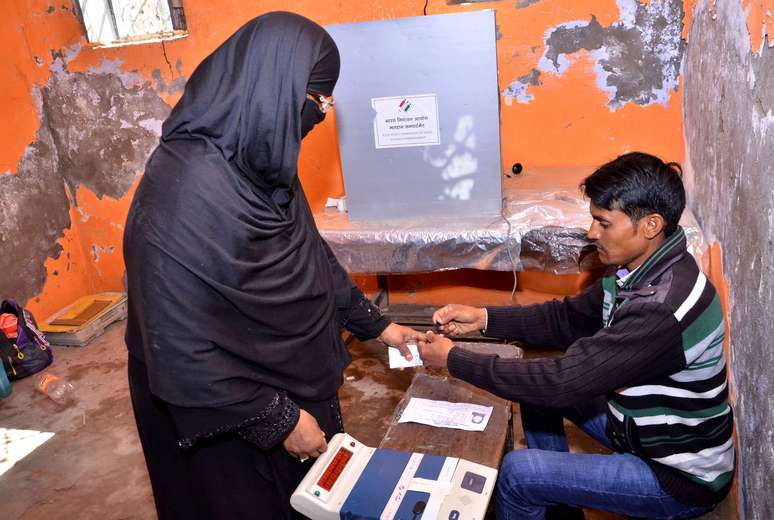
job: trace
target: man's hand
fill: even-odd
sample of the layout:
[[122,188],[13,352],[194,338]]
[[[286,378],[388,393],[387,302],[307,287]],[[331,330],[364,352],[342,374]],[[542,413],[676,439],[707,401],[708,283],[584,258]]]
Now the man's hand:
[[484,329],[486,325],[485,321],[486,317],[486,309],[456,304],[451,304],[443,307],[435,312],[432,318],[435,325],[445,334],[449,336],[456,336]]
[[308,459],[317,457],[326,451],[327,445],[324,432],[320,428],[315,418],[305,410],[301,409],[298,422],[293,430],[284,441],[283,446],[291,455],[297,457],[302,463]]
[[402,326],[392,322],[380,335],[378,339],[389,346],[393,346],[398,348],[405,359],[412,361],[413,357],[406,344],[408,341],[413,340],[417,342],[425,340],[425,335],[422,333],[408,327]]
[[420,353],[424,366],[434,368],[446,368],[449,351],[454,347],[453,341],[441,335],[435,334],[429,330],[426,335],[428,341],[420,341],[418,345]]

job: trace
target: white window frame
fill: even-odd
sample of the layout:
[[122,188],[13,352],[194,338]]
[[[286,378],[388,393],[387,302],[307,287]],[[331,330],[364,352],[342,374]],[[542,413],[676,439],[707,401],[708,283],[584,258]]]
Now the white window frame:
[[181,0],[75,0],[80,10],[80,16],[89,42],[97,46],[111,46],[151,42],[162,40],[179,38],[187,35]]

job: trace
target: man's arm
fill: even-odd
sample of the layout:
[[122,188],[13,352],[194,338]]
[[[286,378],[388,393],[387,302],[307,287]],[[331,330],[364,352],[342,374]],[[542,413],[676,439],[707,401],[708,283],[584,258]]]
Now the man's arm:
[[502,358],[498,356],[473,353],[453,346],[450,339],[439,336],[430,336],[431,343],[420,343],[421,355],[425,364],[431,366],[446,365],[452,375],[507,399],[541,406],[562,407],[624,387],[637,385],[679,371],[685,364],[679,325],[669,309],[658,303],[630,304],[617,312],[615,325],[601,330],[592,336],[577,339],[560,358],[527,360]]
[[564,348],[581,338],[593,335],[602,328],[602,317],[601,313],[603,294],[601,280],[575,296],[568,297],[561,301],[555,300],[540,304],[514,307],[487,307],[487,318],[486,335],[511,340],[518,340],[531,344]]

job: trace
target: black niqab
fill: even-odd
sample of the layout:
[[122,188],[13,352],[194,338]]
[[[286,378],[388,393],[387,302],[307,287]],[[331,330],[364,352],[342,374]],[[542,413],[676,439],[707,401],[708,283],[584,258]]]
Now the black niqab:
[[188,82],[183,95],[162,127],[162,142],[202,137],[219,149],[227,160],[258,185],[274,188],[291,188],[296,179],[296,168],[301,139],[312,127],[303,128],[299,117],[305,104],[308,90],[330,95],[338,77],[340,64],[338,49],[332,39],[319,25],[295,14],[275,12],[260,17],[246,24],[200,64]]
[[338,75],[339,54],[330,36],[319,25],[291,13],[269,13],[246,24],[201,63],[187,83],[184,94],[164,124],[160,144],[151,157],[130,209],[124,242],[130,307],[126,340],[131,354],[145,363],[151,391],[166,401],[179,406],[215,407],[255,399],[267,387],[308,399],[322,399],[335,395],[349,357],[339,338],[330,255],[317,231],[296,172],[301,137],[323,116],[315,106],[307,106],[306,90],[331,94]]

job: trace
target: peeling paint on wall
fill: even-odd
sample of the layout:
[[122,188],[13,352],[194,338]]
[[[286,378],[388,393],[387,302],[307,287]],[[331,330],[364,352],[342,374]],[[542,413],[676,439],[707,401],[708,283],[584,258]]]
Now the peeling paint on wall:
[[106,247],[101,246],[97,244],[93,244],[91,247],[91,259],[94,264],[98,264],[100,260],[101,254],[113,254],[115,251],[115,247],[112,246]]
[[684,100],[686,145],[689,165],[687,176],[691,204],[705,231],[723,245],[725,271],[730,290],[731,364],[737,399],[735,414],[739,439],[741,506],[745,519],[768,520],[774,517],[774,398],[774,379],[770,369],[774,364],[774,351],[771,347],[774,325],[769,315],[774,304],[774,189],[774,50],[765,45],[753,49],[746,24],[748,12],[739,0],[700,2],[695,11],[686,55]]
[[147,82],[141,83],[136,74],[123,75],[115,62],[105,62],[101,68],[85,72],[68,73],[65,64],[57,68],[42,90],[42,104],[58,153],[58,171],[70,188],[71,193],[75,193],[77,186],[82,183],[99,196],[107,195],[117,199],[127,193],[138,172],[142,171],[149,153],[158,141],[161,123],[167,116],[170,109]]
[[[99,197],[106,196],[118,199],[126,195],[143,169],[146,159],[158,141],[162,123],[171,109],[157,94],[151,81],[143,79],[139,74],[122,72],[120,62],[103,61],[102,66],[83,72],[69,72],[67,65],[81,51],[78,44],[69,48],[52,52],[53,61],[49,81],[35,92],[39,101],[40,127],[34,142],[27,147],[15,175],[0,175],[0,243],[5,251],[13,251],[12,255],[0,255],[0,294],[23,302],[40,293],[46,281],[46,259],[59,257],[63,248],[58,242],[72,224],[69,211],[71,203],[77,206],[75,198],[78,186],[83,185]],[[92,259],[96,264],[101,254],[113,254],[114,246],[93,246]],[[88,222],[90,215],[80,211],[80,222]],[[178,89],[174,81],[170,86],[163,85],[167,91]]]
[[541,0],[518,0],[516,4],[516,8],[518,9],[522,9],[530,6],[537,3]]
[[534,96],[528,92],[529,85],[536,86],[541,85],[540,78],[541,71],[537,69],[532,69],[530,72],[520,77],[512,83],[509,86],[503,93],[506,99],[514,99],[519,103],[527,104],[534,99]]
[[177,72],[177,76],[173,81],[168,84],[165,81],[161,73],[160,69],[156,69],[152,72],[152,76],[156,82],[155,90],[158,92],[162,92],[170,94],[182,93],[186,83],[186,79],[182,73],[182,60],[178,59],[176,62],[175,68]]
[[0,295],[23,302],[39,293],[46,279],[45,260],[50,257],[58,258],[63,249],[58,242],[64,229],[70,226],[69,205],[62,180],[57,171],[57,151],[47,125],[42,124],[35,142],[28,146],[15,175],[0,175],[0,244],[4,253],[0,257]]
[[[604,28],[593,14],[589,21],[571,21],[548,30],[545,36],[545,50],[537,68],[542,72],[561,76],[571,64],[570,56],[581,51],[588,51],[593,62],[598,87],[608,94],[608,107],[613,111],[630,102],[645,106],[655,103],[666,105],[671,91],[677,91],[683,52],[685,44],[681,37],[683,13],[683,3],[679,0],[655,0],[639,3],[635,0],[617,0],[620,13],[620,20]],[[528,90],[531,83],[525,80],[526,76],[513,81],[502,93],[508,105],[515,99],[522,103],[531,101],[534,97]]]

